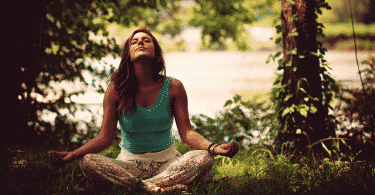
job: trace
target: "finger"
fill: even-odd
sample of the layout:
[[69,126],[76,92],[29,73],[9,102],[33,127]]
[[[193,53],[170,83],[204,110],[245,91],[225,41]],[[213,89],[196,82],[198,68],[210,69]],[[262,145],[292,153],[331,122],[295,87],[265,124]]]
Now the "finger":
[[49,153],[48,155],[50,163],[56,168],[58,169],[58,168],[62,167],[63,163],[61,159],[54,153]]
[[234,153],[234,148],[233,143],[230,143],[229,151],[228,155],[229,153],[229,156],[232,156],[233,151]]
[[56,154],[57,154],[61,157],[66,157],[68,154],[68,152],[56,152]]
[[231,145],[231,150],[229,154],[231,158],[237,154],[239,148],[237,143],[236,142],[232,142]]

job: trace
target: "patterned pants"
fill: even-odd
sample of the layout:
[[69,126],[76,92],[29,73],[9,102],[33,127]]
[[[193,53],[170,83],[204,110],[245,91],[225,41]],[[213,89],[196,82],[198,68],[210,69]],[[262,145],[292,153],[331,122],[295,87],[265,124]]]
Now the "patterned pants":
[[117,184],[124,185],[128,184],[130,179],[135,179],[142,175],[148,175],[142,181],[150,191],[156,191],[161,187],[166,187],[178,184],[182,184],[186,185],[195,180],[202,181],[207,180],[209,175],[212,173],[212,169],[214,162],[214,156],[210,155],[208,151],[204,150],[193,150],[195,151],[190,151],[183,155],[178,153],[175,158],[164,162],[157,162],[141,160],[118,160],[110,158],[97,154],[86,154],[80,161],[80,167],[85,177],[97,184],[107,185],[112,183]]

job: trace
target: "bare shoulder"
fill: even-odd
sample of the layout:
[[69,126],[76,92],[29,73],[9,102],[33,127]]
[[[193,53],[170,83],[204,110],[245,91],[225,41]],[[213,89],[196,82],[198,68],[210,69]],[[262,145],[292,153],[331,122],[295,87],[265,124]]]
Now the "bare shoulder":
[[171,81],[170,86],[170,90],[171,94],[176,95],[182,93],[186,93],[185,90],[185,89],[182,82],[179,80],[175,78],[172,78]]
[[119,100],[119,96],[114,83],[111,82],[108,87],[105,93],[104,99],[104,103],[117,102]]

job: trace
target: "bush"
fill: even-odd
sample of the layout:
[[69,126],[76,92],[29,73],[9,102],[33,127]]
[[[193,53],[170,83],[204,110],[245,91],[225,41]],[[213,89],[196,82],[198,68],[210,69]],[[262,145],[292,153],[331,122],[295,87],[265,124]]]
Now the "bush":
[[[229,100],[225,103],[223,112],[220,112],[216,118],[211,118],[202,114],[198,116],[193,116],[191,120],[194,124],[196,131],[210,141],[221,144],[235,140],[240,145],[240,150],[244,150],[245,148],[251,146],[249,142],[251,138],[255,138],[259,140],[258,145],[266,145],[271,144],[275,136],[275,129],[276,119],[270,105],[267,105],[266,102],[257,102],[256,100],[242,101],[240,95],[236,94],[233,98],[233,100]],[[263,134],[266,134],[270,137],[262,138]],[[257,136],[252,135],[255,131],[259,133]],[[226,141],[225,138],[229,138]],[[249,143],[244,142],[245,140]]]
[[[375,134],[374,123],[375,103],[375,87],[374,83],[375,79],[375,57],[370,54],[368,59],[361,63],[367,67],[361,71],[364,77],[363,86],[366,92],[366,97],[362,89],[346,89],[341,87],[340,93],[335,96],[347,106],[342,108],[344,119],[340,123],[338,129],[345,133],[344,135],[340,135],[339,137],[348,139],[347,143],[353,151],[346,150],[341,152],[346,153],[351,152],[355,154],[361,151],[357,158],[371,160],[375,162],[374,151],[375,153]],[[345,93],[350,95],[344,95]]]

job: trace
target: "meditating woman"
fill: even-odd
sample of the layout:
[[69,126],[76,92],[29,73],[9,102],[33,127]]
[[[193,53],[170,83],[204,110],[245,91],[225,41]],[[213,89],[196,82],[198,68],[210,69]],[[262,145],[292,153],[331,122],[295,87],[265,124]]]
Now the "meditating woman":
[[[155,38],[147,28],[139,28],[132,33],[125,43],[119,68],[114,74],[104,96],[103,109],[103,120],[99,135],[81,147],[71,152],[59,152],[53,151],[49,152],[50,159],[60,159],[62,166],[79,158],[82,172],[87,178],[95,183],[110,183],[125,185],[129,183],[129,179],[133,179],[143,175],[148,175],[142,181],[149,191],[157,191],[180,190],[184,193],[187,189],[187,185],[195,179],[206,179],[213,167],[215,155],[223,155],[231,158],[238,153],[239,147],[236,142],[220,145],[212,143],[196,132],[191,126],[187,107],[187,95],[183,85],[179,80],[165,76],[165,65],[161,48]],[[114,140],[117,123],[118,121],[120,125],[122,140],[120,144],[121,152],[115,160],[98,154],[110,147]],[[183,142],[196,150],[188,152],[182,156],[175,148],[175,143],[171,131],[174,118],[176,122],[180,136]]]

